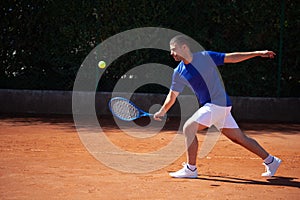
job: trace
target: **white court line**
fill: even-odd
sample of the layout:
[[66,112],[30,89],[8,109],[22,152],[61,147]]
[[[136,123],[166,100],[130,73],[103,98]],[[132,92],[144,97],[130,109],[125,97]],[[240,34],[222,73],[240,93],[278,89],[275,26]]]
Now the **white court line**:
[[218,158],[233,159],[246,159],[257,160],[262,158],[257,157],[255,158],[251,157],[247,157],[233,156],[211,156],[213,157],[208,156],[204,158],[209,159]]
[[[245,159],[254,160],[259,160],[262,158],[256,157],[250,157],[232,156],[206,156],[205,159],[240,159],[247,160]],[[91,152],[94,153],[102,154],[115,155],[127,155],[128,152],[108,152],[103,151],[101,152]],[[155,153],[146,153],[132,152],[130,153],[137,154],[143,154],[146,156],[167,156]],[[50,152],[49,150],[43,149],[26,149],[28,152],[28,150],[34,152]],[[2,151],[19,151],[23,149],[19,149],[3,148],[5,149],[0,149],[0,153]],[[300,156],[292,156],[287,159],[283,159],[286,160],[300,160]],[[69,153],[81,153],[86,151],[84,150],[80,150],[78,151],[73,151]]]
[[[208,156],[204,158],[209,159],[215,159],[213,158],[220,159],[240,159],[247,160],[245,159],[254,160],[261,160],[261,158],[257,157],[248,157],[232,156]],[[300,160],[300,156],[289,156],[289,158],[286,158],[283,160],[288,161],[286,160],[291,161]]]
[[[206,156],[204,159],[232,159],[255,160],[261,160],[261,158],[257,157],[251,157],[233,156]],[[95,153],[101,154],[114,155],[127,155],[127,153],[125,152],[113,152],[103,151],[101,152],[92,152]],[[134,152],[130,152],[130,153],[142,155],[149,156],[159,156],[164,157],[168,155],[164,155],[157,153],[144,153]],[[292,157],[287,158],[289,159],[283,159],[286,160],[300,160],[300,156],[294,156]],[[199,158],[202,159],[203,159],[203,158]]]

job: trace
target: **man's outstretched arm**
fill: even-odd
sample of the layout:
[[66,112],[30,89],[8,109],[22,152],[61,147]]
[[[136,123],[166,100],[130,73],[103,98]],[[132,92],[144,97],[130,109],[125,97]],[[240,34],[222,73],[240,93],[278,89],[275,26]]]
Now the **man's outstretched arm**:
[[154,119],[160,121],[161,121],[161,117],[163,117],[166,113],[173,105],[175,103],[176,99],[179,94],[179,92],[170,90],[167,96],[163,105],[159,111],[154,114]]
[[224,63],[236,63],[256,57],[272,58],[276,55],[273,51],[263,50],[265,51],[261,51],[245,52],[241,52],[227,53],[225,54]]

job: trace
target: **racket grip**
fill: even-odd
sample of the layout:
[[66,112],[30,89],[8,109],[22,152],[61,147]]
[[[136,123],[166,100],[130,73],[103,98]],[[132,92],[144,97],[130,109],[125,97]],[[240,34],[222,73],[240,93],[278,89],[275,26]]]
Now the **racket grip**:
[[[166,115],[159,117],[161,120],[166,120],[167,119],[167,115]],[[154,114],[150,114],[149,116],[153,118],[154,118]]]

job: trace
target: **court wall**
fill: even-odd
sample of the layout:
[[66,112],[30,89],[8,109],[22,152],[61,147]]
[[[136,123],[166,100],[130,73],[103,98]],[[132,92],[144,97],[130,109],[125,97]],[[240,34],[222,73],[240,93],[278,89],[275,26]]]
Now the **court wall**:
[[[72,114],[72,91],[57,91],[35,90],[14,90],[0,89],[0,114],[58,114],[67,115]],[[293,122],[300,122],[300,98],[273,98],[251,97],[231,97],[233,105],[232,113],[238,121],[260,121]],[[139,93],[132,96],[132,100],[140,107],[146,110],[150,108],[154,104],[162,104],[166,95],[158,94],[143,94]],[[95,96],[95,106],[97,114],[102,115],[110,115],[110,113],[107,104],[112,95],[111,93],[99,92]],[[181,113],[178,101],[168,114],[170,116],[180,116]],[[83,99],[88,95],[94,95],[94,92],[77,92]],[[178,97],[184,101],[194,97],[188,95],[182,95]],[[126,93],[114,93],[114,96],[126,96]]]

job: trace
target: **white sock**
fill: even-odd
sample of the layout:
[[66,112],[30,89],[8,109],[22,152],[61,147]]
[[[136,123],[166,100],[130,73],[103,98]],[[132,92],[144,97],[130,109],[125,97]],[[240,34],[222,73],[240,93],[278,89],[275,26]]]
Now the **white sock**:
[[187,164],[188,168],[192,171],[194,171],[196,169],[196,165],[193,165]]
[[273,159],[274,159],[272,155],[268,154],[270,155],[264,160],[264,163],[268,164],[272,163]]

